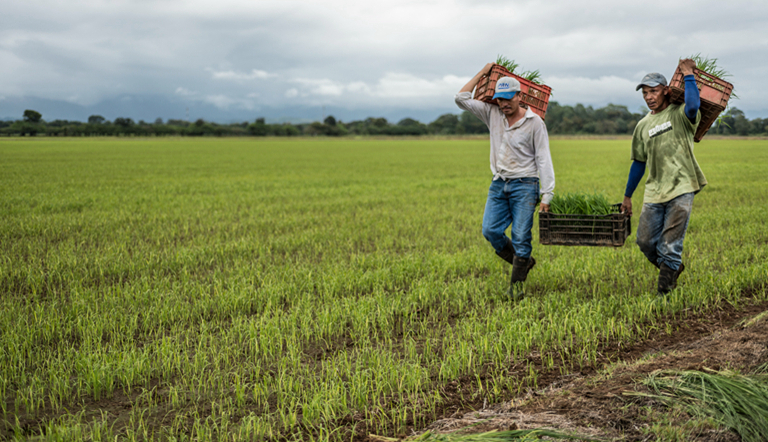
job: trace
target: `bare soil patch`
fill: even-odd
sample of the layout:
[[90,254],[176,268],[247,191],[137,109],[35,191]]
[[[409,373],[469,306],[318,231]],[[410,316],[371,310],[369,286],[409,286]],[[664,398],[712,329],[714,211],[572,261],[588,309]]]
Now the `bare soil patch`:
[[[667,410],[651,399],[626,395],[625,392],[649,392],[639,381],[655,370],[673,370],[734,369],[747,374],[768,361],[768,320],[760,320],[745,326],[746,319],[752,318],[768,309],[768,303],[763,302],[751,305],[739,310],[727,304],[712,312],[680,319],[673,323],[673,333],[668,334],[660,330],[645,341],[628,348],[606,348],[599,364],[562,376],[556,368],[540,378],[539,389],[505,402],[473,410],[458,410],[452,415],[433,423],[428,429],[437,432],[460,432],[473,433],[492,430],[528,429],[545,427],[610,440],[634,441],[657,440],[650,432],[654,417],[661,417]],[[710,428],[693,429],[686,440],[697,441],[740,441],[739,437],[731,432]],[[684,414],[673,416],[668,414],[662,417],[673,424],[686,425],[690,417]]]

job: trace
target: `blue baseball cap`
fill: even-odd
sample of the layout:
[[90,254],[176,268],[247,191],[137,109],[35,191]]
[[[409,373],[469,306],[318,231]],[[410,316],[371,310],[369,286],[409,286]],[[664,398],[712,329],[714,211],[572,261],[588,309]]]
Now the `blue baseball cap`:
[[660,85],[667,86],[667,80],[662,74],[658,73],[650,73],[645,75],[641,81],[636,88],[636,91],[641,89],[644,86],[654,87]]
[[518,80],[512,77],[502,77],[496,82],[495,89],[495,93],[492,99],[502,98],[503,99],[512,99],[516,93],[520,91],[520,84]]

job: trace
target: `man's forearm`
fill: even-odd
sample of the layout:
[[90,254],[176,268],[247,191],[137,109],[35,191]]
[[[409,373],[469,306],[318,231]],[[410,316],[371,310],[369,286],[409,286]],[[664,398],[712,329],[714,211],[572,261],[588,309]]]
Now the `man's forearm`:
[[488,63],[471,79],[462,88],[459,92],[471,92],[483,77],[488,75],[493,64],[492,63]]
[[646,166],[644,162],[634,160],[632,165],[630,169],[628,180],[625,192],[625,197],[631,198],[633,194],[644,174]]
[[700,97],[699,92],[694,75],[693,74],[684,77],[685,87],[684,93],[685,107],[685,114],[693,123],[700,107]]

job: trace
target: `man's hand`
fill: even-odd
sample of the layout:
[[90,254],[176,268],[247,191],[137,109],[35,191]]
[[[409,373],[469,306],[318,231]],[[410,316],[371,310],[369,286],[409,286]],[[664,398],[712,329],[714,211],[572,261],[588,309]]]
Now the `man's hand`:
[[693,75],[693,69],[696,68],[696,64],[694,60],[687,58],[689,59],[683,59],[679,61],[679,67],[683,75],[683,76],[692,75]]
[[620,211],[621,213],[625,213],[629,216],[633,215],[632,214],[632,201],[630,197],[625,196],[623,201],[621,205]]
[[483,76],[488,76],[494,64],[495,63],[487,63],[480,72]]
[[550,208],[549,204],[540,203],[540,212],[550,212]]
[[469,80],[467,84],[465,84],[459,92],[471,92],[480,81],[485,77],[489,76],[491,69],[494,64],[492,63],[487,63],[473,78]]

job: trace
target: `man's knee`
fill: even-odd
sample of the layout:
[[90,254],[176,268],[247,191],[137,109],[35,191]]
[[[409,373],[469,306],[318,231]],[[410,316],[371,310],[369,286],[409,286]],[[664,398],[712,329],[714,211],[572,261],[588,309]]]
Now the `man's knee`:
[[657,244],[654,243],[650,237],[638,235],[636,242],[639,247],[643,252],[650,251],[655,251]]
[[484,225],[482,229],[482,234],[485,239],[493,244],[503,238],[503,231],[498,231],[494,229],[490,228]]

